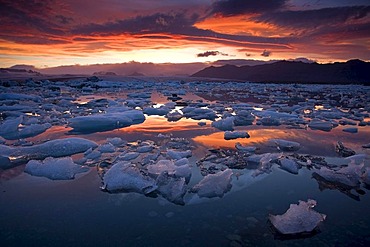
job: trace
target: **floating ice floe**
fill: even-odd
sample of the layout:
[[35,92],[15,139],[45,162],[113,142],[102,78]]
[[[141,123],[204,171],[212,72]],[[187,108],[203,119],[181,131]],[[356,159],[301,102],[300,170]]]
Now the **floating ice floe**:
[[41,101],[41,97],[27,94],[8,93],[7,93],[0,93],[0,100],[28,100],[36,102],[40,102]]
[[370,186],[370,167],[367,167],[365,171],[362,176],[362,179],[365,184],[369,186]]
[[91,133],[105,131],[113,130],[119,128],[127,127],[133,124],[141,123],[145,121],[145,116],[141,111],[135,110],[128,110],[130,111],[111,113],[90,115],[88,116],[81,116],[70,119],[68,125],[73,128],[73,132],[82,133]]
[[271,139],[270,141],[274,143],[277,147],[279,150],[284,151],[289,151],[287,152],[295,151],[299,150],[301,146],[300,143],[292,141],[289,141],[281,139]]
[[255,119],[255,118],[251,113],[250,111],[242,110],[240,111],[238,111],[236,115],[234,117],[234,122],[235,126],[243,126],[252,125]]
[[227,131],[233,131],[234,129],[234,117],[226,117],[228,118],[218,120],[213,122],[212,122],[211,126],[220,130]]
[[110,192],[134,192],[144,194],[148,194],[154,191],[158,188],[156,184],[156,181],[148,176],[143,175],[141,171],[134,165],[128,162],[119,162],[112,166],[106,173],[103,178],[103,182],[104,184],[103,189],[104,189]]
[[105,143],[107,144],[103,144],[98,147],[98,151],[100,151],[102,153],[111,153],[115,152],[115,146],[111,143]]
[[27,147],[20,147],[14,148],[3,145],[0,145],[0,155],[9,157],[13,157],[15,159],[29,160],[34,159],[44,159],[48,157],[60,157],[69,156],[78,153],[84,152],[91,148],[96,148],[98,145],[94,142],[86,139],[80,138],[67,138],[63,139],[52,140],[41,144]]
[[245,131],[226,131],[224,134],[224,138],[225,140],[229,140],[241,138],[248,138],[251,136]]
[[143,109],[143,113],[149,115],[155,115],[164,116],[169,113],[170,109],[164,106],[157,108],[152,107],[148,107]]
[[175,111],[167,113],[166,118],[169,120],[167,121],[174,122],[175,122],[181,119],[184,116],[178,111]]
[[215,112],[213,110],[204,108],[188,107],[186,107],[180,110],[184,113],[184,117],[190,118],[196,120],[200,120],[205,119],[209,120],[213,120],[218,117],[217,116]]
[[358,132],[358,128],[353,127],[351,128],[344,128],[343,130],[344,132],[353,133],[357,133]]
[[126,152],[128,153],[124,153],[119,156],[118,159],[123,161],[127,161],[136,159],[140,154],[141,153],[135,152]]
[[313,119],[308,125],[308,127],[314,130],[330,131],[333,127],[333,126],[332,122],[319,120],[317,119]]
[[294,234],[309,233],[316,229],[320,223],[326,219],[326,215],[316,212],[313,208],[317,204],[315,200],[309,199],[307,202],[303,201],[299,201],[298,205],[296,204],[291,204],[288,210],[282,215],[270,215],[269,220],[279,233],[284,234]]
[[364,148],[370,148],[370,143],[368,143],[361,146]]
[[172,150],[168,150],[167,153],[167,155],[171,158],[175,160],[178,160],[184,158],[188,158],[192,156],[192,154],[191,150],[182,151]]
[[215,174],[210,174],[206,176],[198,183],[191,189],[191,192],[197,193],[199,197],[206,197],[210,198],[217,197],[223,197],[224,194],[230,190],[232,186],[231,183],[233,173],[231,169],[226,169],[226,170],[219,172]]
[[88,167],[82,167],[74,163],[70,157],[59,158],[55,158],[49,157],[41,161],[35,160],[31,160],[27,163],[24,171],[29,174],[34,176],[45,177],[54,180],[63,180],[74,179],[76,174],[81,173],[88,171]]

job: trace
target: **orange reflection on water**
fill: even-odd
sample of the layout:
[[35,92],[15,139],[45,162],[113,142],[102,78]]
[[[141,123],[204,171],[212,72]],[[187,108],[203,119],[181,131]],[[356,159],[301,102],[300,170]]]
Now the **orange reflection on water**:
[[236,143],[238,142],[242,144],[247,144],[251,145],[257,143],[261,143],[266,142],[271,139],[278,138],[283,138],[288,136],[286,130],[274,129],[257,129],[253,130],[248,130],[248,132],[251,137],[249,138],[240,138],[232,140],[224,140],[224,132],[218,132],[208,135],[203,135],[193,138],[194,141],[201,144],[205,146],[219,148],[219,147],[228,148],[234,148]]
[[[200,129],[204,129],[204,127],[198,125],[199,121],[191,119],[183,118],[176,122],[168,122],[167,119],[161,116],[147,116],[145,122],[141,124],[135,125],[120,129],[121,131],[128,132],[155,132],[160,133],[165,132],[165,133],[177,131],[196,130]],[[205,120],[208,126],[211,124],[211,121]]]

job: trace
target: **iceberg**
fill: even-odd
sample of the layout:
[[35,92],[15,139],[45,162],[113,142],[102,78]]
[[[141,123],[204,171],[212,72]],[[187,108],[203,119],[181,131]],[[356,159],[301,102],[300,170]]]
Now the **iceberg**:
[[320,223],[326,219],[326,215],[319,213],[312,208],[316,206],[317,202],[314,200],[309,199],[307,202],[303,201],[299,201],[298,205],[296,204],[291,204],[288,210],[282,215],[270,215],[269,219],[272,224],[277,230],[280,234],[294,234],[309,233],[313,231]]
[[54,180],[65,180],[74,179],[76,174],[81,173],[88,171],[88,167],[82,167],[78,165],[73,162],[72,158],[69,157],[59,158],[48,157],[42,161],[35,160],[31,160],[27,163],[24,171],[29,174],[34,176],[45,177]]

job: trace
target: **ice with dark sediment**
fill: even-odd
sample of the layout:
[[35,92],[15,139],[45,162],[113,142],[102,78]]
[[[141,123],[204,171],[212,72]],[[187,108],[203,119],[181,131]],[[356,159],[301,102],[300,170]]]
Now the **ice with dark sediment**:
[[223,171],[221,171],[215,174],[210,174],[206,176],[190,190],[192,191],[190,192],[197,193],[199,197],[205,197],[209,198],[218,197],[223,197],[225,193],[227,193],[231,188],[232,187],[231,182],[233,173],[231,169],[226,169]]
[[36,145],[24,147],[11,147],[3,145],[0,145],[0,156],[12,157],[15,159],[29,160],[34,159],[44,159],[47,157],[62,157],[84,152],[91,148],[96,148],[98,145],[94,142],[86,139],[80,138],[67,138],[63,139],[59,139],[48,141],[44,143]]
[[145,116],[141,111],[135,110],[128,110],[130,111],[119,112],[113,113],[99,114],[84,116],[80,116],[70,119],[68,126],[73,128],[72,132],[83,133],[91,133],[105,131],[113,130],[119,128],[127,127],[133,124],[137,124],[141,123],[145,121]]
[[270,142],[274,143],[278,149],[282,151],[286,151],[290,152],[299,150],[301,146],[300,143],[292,141],[290,141],[282,139],[271,139]]
[[234,129],[234,117],[227,117],[224,119],[222,119],[212,122],[211,126],[220,130],[225,131],[233,131]]
[[248,138],[251,136],[247,133],[249,132],[243,131],[225,131],[224,134],[224,138],[225,140],[229,140],[241,138]]
[[48,157],[42,161],[38,160],[30,160],[26,165],[24,171],[29,174],[34,176],[45,177],[54,180],[66,180],[75,178],[75,174],[82,173],[88,171],[88,167],[82,167],[78,165],[73,162],[72,158],[69,157],[57,158]]
[[269,219],[272,224],[280,234],[294,234],[309,233],[315,230],[319,225],[322,222],[326,219],[326,215],[319,213],[313,209],[317,203],[315,200],[309,199],[307,202],[301,201],[297,204],[291,204],[288,210],[284,214],[280,215],[271,215],[270,213]]
[[361,146],[364,148],[368,148],[366,149],[370,148],[370,143],[368,143]]
[[105,174],[103,178],[103,189],[104,189],[110,192],[134,192],[144,194],[148,194],[156,190],[158,187],[155,180],[146,175],[142,174],[142,172],[133,164],[129,162],[118,162],[111,167]]

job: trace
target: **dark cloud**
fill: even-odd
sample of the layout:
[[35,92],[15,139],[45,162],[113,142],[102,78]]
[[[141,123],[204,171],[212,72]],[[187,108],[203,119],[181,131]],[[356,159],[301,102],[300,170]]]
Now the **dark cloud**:
[[271,54],[271,52],[267,50],[264,50],[261,54],[261,56],[265,57],[269,57]]
[[81,36],[106,36],[123,34],[136,35],[146,35],[144,37],[150,38],[152,36],[157,39],[159,33],[161,35],[181,35],[182,40],[193,41],[220,43],[227,45],[242,46],[245,44],[251,47],[255,46],[257,48],[277,47],[283,49],[290,49],[289,45],[286,44],[293,38],[267,38],[254,36],[236,35],[225,34],[219,33],[209,30],[200,29],[194,26],[199,19],[199,15],[188,15],[184,12],[180,13],[170,13],[166,14],[162,13],[158,13],[147,16],[138,16],[134,18],[119,20],[113,22],[109,22],[101,24],[91,24],[75,27],[71,32],[76,35]]
[[262,14],[252,19],[259,22],[272,23],[276,25],[287,27],[298,28],[316,28],[322,26],[326,26],[330,24],[335,24],[342,25],[346,22],[352,20],[359,20],[365,18],[370,12],[370,6],[353,6],[349,7],[326,8],[310,10],[294,11],[282,11],[271,13]]
[[225,56],[229,56],[228,54],[220,52],[221,51],[208,51],[201,53],[197,54],[197,57],[204,57],[215,56],[220,55]]
[[261,1],[249,0],[222,0],[216,2],[212,4],[211,9],[211,14],[218,14],[224,16],[231,16],[244,14],[249,13],[261,13],[273,11],[283,8],[288,0],[265,0]]

